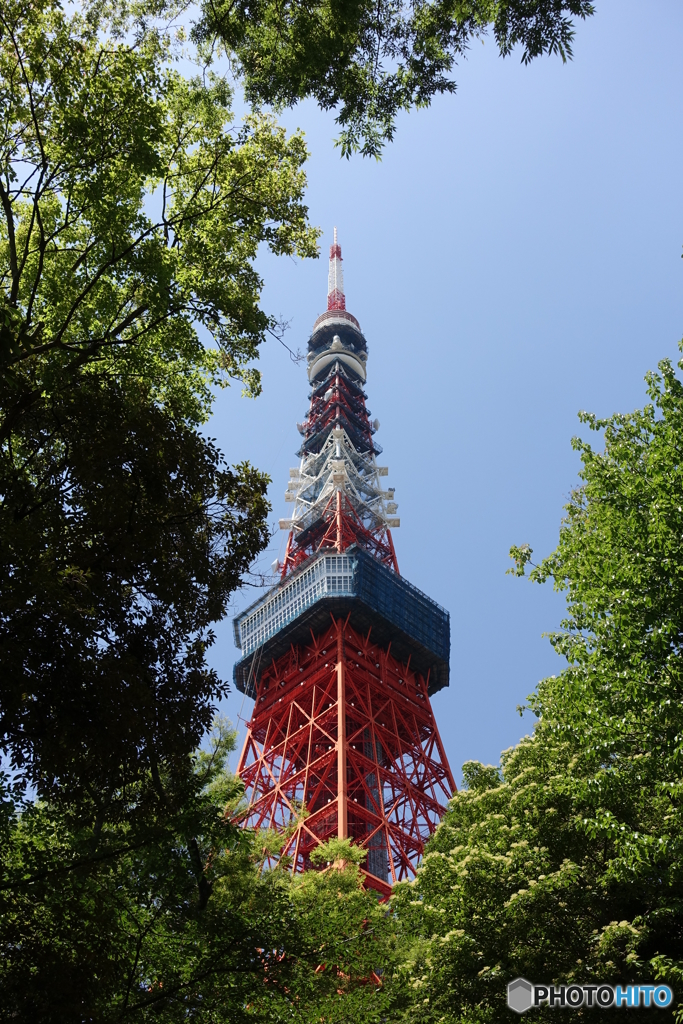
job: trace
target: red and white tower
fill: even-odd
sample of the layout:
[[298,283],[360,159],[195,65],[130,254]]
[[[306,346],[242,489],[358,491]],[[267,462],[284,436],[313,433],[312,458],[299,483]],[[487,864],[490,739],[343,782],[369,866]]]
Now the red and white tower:
[[330,255],[327,310],[316,320],[308,345],[309,413],[299,428],[302,438],[299,467],[291,470],[285,500],[294,504],[292,517],[279,521],[289,536],[279,583],[235,619],[235,640],[243,655],[233,671],[237,688],[256,700],[238,768],[246,789],[245,825],[289,830],[282,853],[291,857],[294,871],[308,867],[311,849],[333,836],[349,837],[369,850],[364,866],[367,884],[386,896],[394,882],[413,877],[427,837],[433,832],[455,787],[429,699],[449,682],[450,620],[447,612],[400,576],[391,531],[400,525],[393,488],[382,488],[388,470],[375,461],[382,450],[373,438],[380,425],[366,408],[367,344],[356,318],[346,311],[341,252],[335,229]]

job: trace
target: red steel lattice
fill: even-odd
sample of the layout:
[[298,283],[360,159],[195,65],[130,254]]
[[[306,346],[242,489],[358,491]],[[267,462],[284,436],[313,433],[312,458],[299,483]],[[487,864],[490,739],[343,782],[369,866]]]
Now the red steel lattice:
[[371,632],[363,636],[346,621],[330,616],[330,625],[306,646],[291,647],[290,652],[262,669],[258,680],[256,702],[237,771],[245,784],[247,807],[241,820],[247,827],[284,829],[296,825],[281,852],[292,859],[292,869],[299,871],[310,866],[310,851],[333,836],[348,837],[369,850],[364,869],[367,885],[387,897],[393,883],[413,877],[427,838],[434,831],[455,788],[429,700],[428,680],[395,659],[389,650],[372,643]]
[[290,531],[281,574],[282,579],[291,571],[304,563],[311,555],[326,550],[342,553],[353,544],[358,544],[385,565],[398,573],[398,563],[390,530],[384,527],[374,532],[367,528],[346,496],[338,491],[330,497],[318,521],[301,536],[297,537]]

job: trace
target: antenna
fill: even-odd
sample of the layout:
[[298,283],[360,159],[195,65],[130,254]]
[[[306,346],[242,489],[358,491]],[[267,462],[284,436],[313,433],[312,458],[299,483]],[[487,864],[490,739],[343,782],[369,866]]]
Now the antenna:
[[346,310],[344,288],[341,247],[337,240],[337,229],[335,226],[333,243],[330,247],[327,310]]

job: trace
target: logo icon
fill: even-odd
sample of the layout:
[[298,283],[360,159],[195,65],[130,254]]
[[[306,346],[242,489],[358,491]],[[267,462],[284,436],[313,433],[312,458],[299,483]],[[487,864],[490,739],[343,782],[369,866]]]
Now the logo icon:
[[518,977],[509,983],[507,989],[507,1007],[520,1015],[532,1008],[546,1004],[552,1008],[556,1006],[577,1008],[583,1006],[599,1008],[620,1007],[634,1008],[647,1007],[665,1008],[673,1002],[673,992],[668,985],[640,984],[619,984],[615,986],[604,984],[572,985],[535,985],[522,977]]
[[514,980],[508,984],[507,995],[507,1004],[510,1009],[517,1013],[521,1014],[525,1012],[533,1006],[533,987],[531,983],[525,979],[520,977]]

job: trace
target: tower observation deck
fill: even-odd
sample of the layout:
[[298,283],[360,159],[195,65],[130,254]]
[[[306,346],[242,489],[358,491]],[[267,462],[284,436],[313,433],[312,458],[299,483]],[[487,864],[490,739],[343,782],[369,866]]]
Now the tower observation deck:
[[302,437],[297,468],[291,469],[285,500],[293,505],[291,517],[279,521],[288,536],[284,561],[275,565],[280,581],[234,620],[235,640],[242,654],[233,671],[237,688],[256,701],[238,767],[246,792],[245,826],[289,830],[281,852],[291,858],[294,871],[308,868],[312,849],[334,836],[348,837],[369,850],[363,867],[367,884],[387,896],[393,883],[413,877],[427,838],[434,830],[455,787],[429,699],[449,682],[450,621],[448,612],[400,575],[391,531],[400,526],[393,488],[383,486],[389,470],[376,462],[382,451],[374,438],[380,424],[366,407],[367,343],[356,318],[346,310],[341,251],[336,230],[330,252],[327,310],[316,319],[308,344],[309,412],[298,428]]

